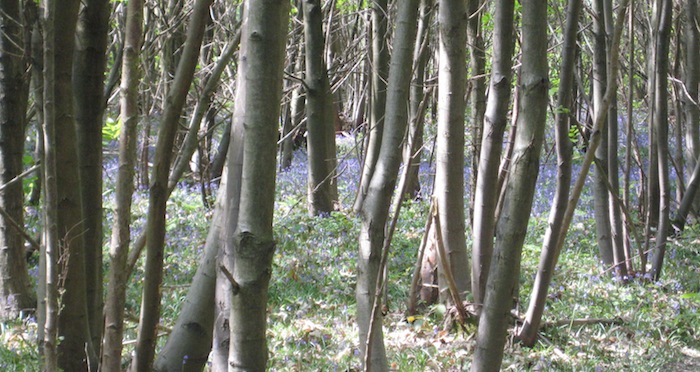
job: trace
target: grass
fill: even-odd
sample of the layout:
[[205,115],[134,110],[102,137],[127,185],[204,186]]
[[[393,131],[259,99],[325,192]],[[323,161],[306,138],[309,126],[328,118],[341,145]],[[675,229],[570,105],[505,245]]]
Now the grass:
[[[583,318],[621,319],[620,324],[575,326],[568,324],[544,327],[535,348],[525,348],[517,343],[507,343],[503,370],[609,371],[700,370],[700,298],[691,294],[700,292],[700,228],[691,227],[669,244],[663,280],[653,283],[637,279],[625,284],[614,281],[603,269],[598,261],[591,213],[580,212],[572,227],[553,280],[544,319],[544,323]],[[353,371],[360,367],[355,314],[355,281],[359,220],[349,211],[357,180],[357,168],[349,158],[339,181],[342,209],[323,218],[308,216],[305,207],[305,173],[303,161],[295,161],[294,169],[279,174],[275,222],[277,245],[269,294],[269,329],[270,371]],[[389,311],[384,318],[384,337],[391,368],[398,371],[455,371],[468,369],[475,342],[474,326],[468,327],[466,332],[443,329],[444,307],[433,306],[410,324],[404,314],[411,275],[427,212],[426,201],[408,202],[403,210],[392,247],[388,285]],[[199,260],[211,213],[203,207],[197,188],[183,187],[174,193],[168,211],[168,231],[162,324],[166,330],[173,325]],[[30,321],[4,322],[0,331],[0,371],[25,371],[40,370],[36,345],[36,322]],[[527,305],[546,224],[546,207],[541,207],[542,212],[531,220],[529,234],[523,252],[520,300],[522,313]],[[136,315],[139,307],[142,270],[139,265],[128,291],[127,311]],[[148,196],[141,192],[136,199],[135,210],[144,212]],[[126,341],[135,339],[136,319],[127,322]],[[135,235],[142,229],[143,217],[134,220]],[[112,199],[108,192],[106,201],[109,222]],[[424,174],[424,186],[430,175]]]

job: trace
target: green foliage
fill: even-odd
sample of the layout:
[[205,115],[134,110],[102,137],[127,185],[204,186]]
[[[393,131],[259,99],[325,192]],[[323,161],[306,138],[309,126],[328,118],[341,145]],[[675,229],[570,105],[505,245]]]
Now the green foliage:
[[106,121],[102,129],[102,133],[104,144],[107,145],[112,141],[115,141],[119,139],[121,128],[121,118],[107,117]]

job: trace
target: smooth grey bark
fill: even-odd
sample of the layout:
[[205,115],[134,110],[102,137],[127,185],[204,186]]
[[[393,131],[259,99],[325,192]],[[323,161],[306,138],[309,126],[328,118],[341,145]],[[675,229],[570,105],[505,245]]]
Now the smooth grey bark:
[[56,70],[55,66],[56,44],[54,40],[56,11],[56,1],[48,0],[44,5],[44,10],[41,24],[43,32],[43,88],[43,104],[44,120],[42,127],[44,139],[43,176],[44,199],[43,220],[44,224],[42,249],[40,258],[39,293],[39,308],[38,325],[43,336],[40,342],[41,353],[44,371],[57,371],[59,367],[58,355],[59,276],[58,269],[59,247],[58,224],[58,200],[56,158],[56,107],[54,86],[56,82]]
[[131,0],[127,5],[127,15],[125,27],[124,48],[122,62],[120,92],[120,115],[122,124],[119,141],[119,165],[117,177],[115,213],[109,252],[110,260],[110,270],[108,274],[108,289],[104,311],[104,327],[101,360],[101,370],[108,372],[120,372],[123,344],[124,322],[124,307],[126,300],[126,288],[128,284],[129,273],[126,268],[131,234],[131,206],[134,188],[137,142],[137,127],[139,120],[139,84],[141,80],[140,60],[141,38],[143,27],[143,11],[144,5],[142,0]]
[[370,115],[368,125],[365,129],[365,147],[360,184],[353,209],[356,213],[360,213],[372,178],[375,171],[383,140],[384,127],[387,99],[387,81],[389,73],[390,57],[388,45],[388,0],[372,0],[372,7],[371,46]]
[[[608,163],[608,138],[607,134],[601,137],[601,144],[596,150],[596,165],[593,182],[594,200],[594,207],[596,219],[596,233],[599,258],[606,268],[613,266],[615,262],[613,251],[612,230],[610,216],[610,198],[607,185]],[[593,103],[594,117],[596,111],[601,109],[603,97],[605,93],[607,80],[607,56],[604,2],[611,0],[593,0],[593,7],[594,13],[593,18],[594,49],[593,54],[593,73],[592,77]]]
[[497,1],[494,7],[494,25],[492,67],[489,92],[483,126],[481,150],[479,158],[478,177],[476,183],[472,232],[473,236],[472,255],[472,291],[475,303],[479,304],[483,303],[486,285],[489,274],[495,227],[495,214],[498,195],[497,182],[505,128],[507,124],[508,110],[511,92],[512,61],[513,45],[514,1],[510,0]]
[[219,239],[221,246],[218,251],[217,262],[220,268],[216,270],[215,307],[215,320],[213,332],[212,361],[212,368],[216,371],[224,371],[228,369],[231,335],[231,305],[233,288],[231,282],[224,273],[224,269],[231,271],[234,254],[232,240],[232,235],[238,225],[242,177],[244,146],[244,124],[246,119],[247,81],[248,62],[247,51],[248,38],[243,36],[247,26],[247,6],[244,6],[241,27],[241,39],[239,49],[239,57],[236,75],[236,90],[235,105],[231,125],[229,146],[227,150],[227,173],[221,181],[226,184],[227,199],[224,208],[224,225],[221,230]]
[[501,365],[506,337],[506,329],[513,299],[513,293],[519,270],[522,248],[526,234],[539,166],[539,160],[544,134],[547,112],[549,82],[547,60],[547,43],[542,41],[547,39],[547,2],[522,2],[522,59],[518,125],[509,177],[506,186],[504,205],[498,222],[496,242],[484,303],[478,326],[476,348],[472,364],[472,371],[498,371]]
[[658,0],[658,30],[655,41],[656,61],[654,70],[655,76],[655,107],[653,115],[658,142],[658,168],[660,192],[660,199],[657,232],[651,272],[655,281],[660,279],[665,254],[665,250],[670,227],[670,199],[671,188],[669,176],[668,113],[668,73],[669,67],[668,60],[673,6],[673,2],[669,0]]
[[264,371],[267,365],[268,353],[266,340],[268,287],[272,271],[272,261],[275,248],[272,228],[275,194],[276,160],[276,145],[278,133],[279,111],[282,89],[285,48],[290,7],[290,2],[285,0],[248,2],[246,25],[242,36],[246,41],[245,57],[247,61],[245,110],[240,207],[237,224],[228,226],[226,242],[234,254],[229,261],[231,292],[229,371]]
[[12,221],[17,225],[24,227],[23,198],[22,182],[15,182],[11,185],[6,185],[23,172],[23,162],[26,114],[29,84],[24,75],[28,65],[28,53],[23,52],[24,37],[20,15],[21,8],[19,0],[1,0],[0,5],[0,27],[3,31],[0,37],[0,185],[7,186],[0,194],[0,206],[6,213],[0,215],[0,277],[0,320],[8,320],[27,314],[36,307],[36,296],[33,291],[29,277],[24,251],[24,239],[20,231],[13,226]]
[[85,248],[85,261],[88,314],[92,341],[98,355],[101,343],[104,318],[103,253],[103,185],[102,130],[106,105],[104,77],[106,71],[109,24],[111,6],[109,0],[85,0],[81,9],[77,27],[75,59],[73,69],[73,84],[75,97],[78,149],[78,155],[80,162],[81,191],[84,225],[83,239]]
[[149,203],[147,219],[146,255],[144,283],[136,347],[131,366],[131,371],[146,371],[152,368],[157,338],[157,326],[159,322],[166,221],[165,216],[168,194],[168,180],[172,155],[172,149],[178,124],[196,68],[209,10],[212,0],[197,0],[193,6],[193,11],[190,19],[187,37],[172,87],[167,97],[165,109],[160,124],[149,193]]
[[[438,109],[435,187],[433,194],[437,203],[441,232],[448,263],[461,299],[465,299],[465,294],[470,288],[470,278],[466,244],[466,225],[464,209],[464,153],[466,69],[466,43],[467,21],[466,3],[462,0],[440,0],[438,7],[439,59],[438,74]],[[440,296],[446,299],[450,297],[446,291],[440,291],[446,296]]]
[[482,32],[482,24],[483,0],[473,0],[468,2],[468,18],[467,41],[469,53],[469,64],[471,78],[468,83],[470,91],[470,113],[471,127],[470,162],[471,170],[469,183],[470,191],[469,215],[470,223],[473,223],[474,208],[480,158],[482,137],[486,107],[486,52]]
[[547,228],[544,238],[538,269],[523,326],[518,331],[518,338],[527,346],[533,346],[536,340],[545,306],[549,287],[553,276],[559,253],[556,246],[559,235],[562,234],[562,222],[567,207],[572,175],[572,143],[569,137],[569,125],[572,112],[572,88],[574,84],[574,69],[576,61],[576,42],[579,22],[582,6],[582,0],[569,0],[567,7],[567,16],[562,49],[562,60],[559,75],[560,79],[557,97],[555,123],[555,134],[557,158],[557,185],[549,216]]
[[337,187],[335,171],[336,165],[335,130],[335,112],[327,69],[324,59],[324,51],[325,47],[323,29],[323,16],[320,0],[303,0],[302,4],[304,19],[304,38],[306,50],[306,72],[305,85],[307,96],[306,102],[308,167],[307,193],[309,214],[314,215],[327,214],[334,210],[337,200]]
[[[384,371],[388,369],[381,322],[374,322],[372,332],[374,336],[367,350],[372,355],[367,359],[363,351],[367,341],[375,294],[375,286],[379,272],[385,233],[392,196],[396,185],[401,157],[401,150],[408,119],[408,100],[412,69],[412,54],[417,30],[418,0],[406,0],[399,3],[396,26],[394,34],[394,49],[391,59],[387,89],[387,98],[381,146],[375,170],[371,177],[366,196],[362,202],[360,210],[361,220],[361,229],[359,237],[358,271],[356,293],[361,360],[368,360],[369,364],[363,367],[376,371]],[[376,308],[378,313],[381,306],[381,298]],[[381,319],[381,314],[374,314],[375,319]]]

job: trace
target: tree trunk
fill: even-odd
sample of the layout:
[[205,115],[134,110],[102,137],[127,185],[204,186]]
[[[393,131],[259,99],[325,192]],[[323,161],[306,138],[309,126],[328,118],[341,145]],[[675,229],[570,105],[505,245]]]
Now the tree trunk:
[[[394,52],[392,56],[389,76],[385,119],[380,150],[375,171],[371,177],[365,198],[361,206],[361,229],[359,239],[358,273],[356,294],[361,358],[369,363],[366,367],[374,371],[388,371],[381,321],[375,321],[371,330],[369,329],[375,295],[375,287],[379,271],[386,226],[393,192],[396,184],[401,157],[401,145],[407,125],[408,99],[412,69],[412,47],[415,41],[419,0],[406,0],[399,3],[397,25],[394,35]],[[366,350],[372,355],[367,359],[364,352],[369,332],[374,333],[373,342]],[[381,302],[376,308],[375,319],[381,319]]]
[[212,0],[196,0],[189,24],[187,38],[182,55],[161,121],[156,149],[149,195],[149,204],[147,220],[147,226],[145,274],[137,341],[134,358],[131,367],[133,371],[147,371],[152,368],[157,338],[157,326],[159,322],[166,220],[166,206],[168,195],[168,180],[175,136],[177,127],[198,60],[199,53],[209,10]]
[[419,170],[422,159],[423,136],[424,130],[425,105],[421,106],[425,98],[426,84],[426,69],[429,59],[430,22],[433,11],[434,0],[422,0],[420,7],[420,13],[413,59],[415,68],[412,84],[410,90],[410,116],[408,133],[415,133],[404,146],[404,164],[410,167],[407,174],[406,185],[406,191],[407,197],[416,198],[420,196],[421,187],[419,179]]
[[[685,48],[686,52],[685,65],[685,77],[684,82],[688,95],[683,95],[684,99],[682,100],[685,116],[686,129],[685,133],[686,147],[686,160],[689,169],[694,169],[700,155],[700,108],[697,104],[700,100],[700,96],[698,86],[700,83],[700,27],[700,15],[698,12],[698,4],[697,0],[687,0],[685,10],[686,14],[685,35]],[[695,202],[696,208],[699,203]]]
[[361,176],[354,207],[355,213],[360,213],[378,160],[384,129],[385,114],[387,97],[387,81],[389,73],[389,61],[390,57],[388,45],[388,0],[372,0],[371,69],[371,83],[370,116],[368,125],[365,129],[365,149]]
[[471,114],[470,119],[472,123],[471,143],[470,146],[471,158],[470,189],[469,216],[471,225],[473,223],[474,209],[481,149],[482,136],[484,123],[484,117],[486,109],[486,81],[485,77],[486,69],[486,55],[484,42],[482,32],[482,11],[483,0],[474,1],[469,1],[468,8],[469,19],[468,17],[467,41],[469,49],[469,57],[471,73],[472,77],[469,82],[471,95],[469,101],[471,105]]
[[86,0],[82,8],[78,23],[76,39],[76,51],[73,69],[73,84],[76,102],[76,120],[78,131],[78,154],[80,162],[81,190],[84,224],[85,266],[87,282],[87,299],[88,313],[92,342],[98,354],[102,339],[103,321],[103,264],[102,251],[103,241],[102,170],[102,130],[106,100],[104,96],[104,76],[106,68],[107,44],[111,6],[109,0]]
[[562,231],[563,218],[567,207],[572,175],[572,143],[569,137],[569,125],[572,112],[572,89],[574,81],[574,71],[576,55],[576,43],[579,17],[582,9],[582,0],[569,0],[567,8],[567,15],[561,66],[559,75],[560,81],[557,96],[555,124],[555,131],[557,155],[557,185],[549,217],[548,227],[545,234],[538,270],[526,315],[525,321],[519,331],[518,336],[526,346],[534,346],[537,337],[547,297],[547,293],[558,257],[556,246],[558,238]]
[[[272,270],[271,266],[275,247],[272,228],[275,194],[276,158],[276,144],[278,132],[279,106],[282,90],[284,59],[290,1],[248,2],[247,19],[243,37],[247,43],[244,51],[247,64],[245,99],[245,128],[241,185],[240,210],[236,226],[228,225],[226,244],[230,245],[234,255],[229,263],[231,270],[231,335],[228,371],[262,371],[266,368],[268,357],[266,339],[268,286]],[[272,102],[275,109],[269,109]]]
[[[610,214],[609,216],[611,231],[611,238],[616,276],[622,278],[627,276],[627,271],[626,260],[624,251],[623,236],[622,206],[620,204],[620,193],[618,147],[619,134],[617,100],[617,96],[614,95],[609,107],[607,133],[607,177],[610,188],[608,189],[609,209]],[[612,35],[614,31],[613,18],[613,5],[611,0],[604,3],[604,17],[606,41],[606,76],[611,73],[611,67],[609,62],[612,57],[610,56]]]
[[658,0],[658,31],[656,35],[655,82],[655,108],[653,116],[658,140],[658,167],[660,191],[660,201],[656,239],[651,271],[655,281],[660,280],[667,239],[670,228],[669,216],[670,212],[670,181],[669,177],[668,114],[668,60],[673,3],[669,0]]
[[539,169],[539,160],[545,129],[549,85],[547,61],[547,43],[541,42],[547,38],[547,6],[547,2],[523,2],[522,7],[522,59],[518,125],[511,168],[511,174],[507,182],[504,205],[498,224],[496,242],[493,259],[477,333],[477,343],[471,371],[498,371],[502,361],[506,329],[513,299],[513,292],[517,278],[515,273],[519,272],[522,249],[527,229],[537,176]]
[[44,7],[44,14],[42,19],[43,41],[43,87],[44,120],[42,127],[44,138],[43,176],[44,199],[43,220],[44,224],[43,237],[43,243],[40,261],[39,290],[40,297],[39,308],[45,310],[39,313],[38,324],[43,337],[40,343],[45,371],[55,371],[59,369],[58,357],[59,273],[58,261],[59,255],[58,214],[58,200],[56,158],[56,108],[55,95],[56,71],[55,67],[56,45],[54,36],[55,32],[56,2],[48,0]]
[[141,39],[143,24],[143,0],[131,0],[127,5],[127,15],[122,65],[120,113],[122,124],[119,141],[119,168],[117,177],[115,214],[110,245],[110,265],[108,291],[105,305],[104,336],[102,351],[101,369],[108,372],[120,372],[123,343],[124,321],[124,307],[129,274],[126,270],[131,231],[131,204],[134,191],[134,181],[136,161],[136,148],[137,126],[139,119],[139,84],[141,79],[140,62]]
[[510,0],[496,2],[494,12],[494,41],[492,61],[492,69],[488,100],[485,115],[483,134],[474,202],[472,259],[472,291],[475,303],[483,304],[486,285],[489,274],[495,228],[495,214],[498,197],[497,181],[503,142],[503,136],[507,122],[511,88],[513,41],[514,1]]
[[[465,235],[464,192],[464,141],[466,69],[466,46],[467,14],[464,0],[440,0],[439,5],[438,25],[439,35],[438,114],[435,189],[433,194],[437,200],[441,231],[448,263],[462,300],[469,289],[470,281]],[[447,283],[441,282],[441,286]]]
[[[597,243],[600,258],[606,269],[613,266],[615,262],[613,251],[609,196],[607,184],[608,162],[608,135],[601,136],[601,144],[596,150],[596,164],[594,181],[593,185]],[[594,41],[592,86],[593,92],[593,109],[596,113],[602,106],[602,100],[606,90],[607,74],[606,40],[604,3],[611,0],[593,0],[593,8],[595,12],[593,24]],[[607,124],[603,130],[607,134]]]
[[323,56],[324,50],[323,17],[320,0],[303,0],[304,26],[304,37],[306,49],[306,74],[305,85],[307,93],[307,102],[306,106],[308,135],[307,139],[308,161],[308,207],[311,215],[327,214],[334,210],[337,197],[337,191],[335,173],[336,158],[334,121],[335,113],[327,70]]
[[61,1],[61,6],[56,5],[54,38],[55,46],[55,79],[52,84],[47,80],[45,84],[53,85],[55,99],[55,136],[57,173],[56,178],[58,205],[59,268],[60,272],[59,283],[61,292],[59,318],[59,336],[63,338],[59,345],[59,366],[65,370],[74,371],[97,367],[97,359],[91,339],[87,299],[86,252],[82,237],[86,228],[82,210],[81,187],[79,167],[78,147],[72,85],[71,81],[75,46],[75,36],[80,0]]
[[6,185],[23,171],[23,163],[26,114],[29,84],[24,76],[28,63],[28,52],[23,54],[22,47],[24,45],[23,22],[20,17],[20,0],[2,0],[0,4],[0,27],[3,31],[0,37],[0,184],[8,186],[0,193],[0,208],[7,212],[0,215],[0,280],[0,321],[16,318],[22,315],[26,316],[37,305],[29,277],[24,252],[24,240],[20,231],[12,226],[12,220],[19,226],[24,227],[23,203],[24,198],[22,182],[16,182],[11,185]]

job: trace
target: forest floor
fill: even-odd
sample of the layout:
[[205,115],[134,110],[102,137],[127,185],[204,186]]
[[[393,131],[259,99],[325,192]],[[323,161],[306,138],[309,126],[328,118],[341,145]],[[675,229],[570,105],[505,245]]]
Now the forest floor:
[[[591,202],[584,196],[556,270],[543,320],[545,324],[534,347],[528,349],[514,340],[510,326],[503,367],[507,371],[700,371],[700,294],[700,232],[700,225],[692,226],[669,242],[663,278],[655,283],[635,274],[627,282],[616,281],[598,261]],[[297,152],[293,168],[279,173],[275,221],[277,246],[269,295],[268,329],[271,371],[357,371],[360,365],[355,312],[355,283],[359,219],[350,211],[358,178],[357,162],[350,156],[339,163],[340,210],[323,217],[309,217],[305,208],[306,173],[303,152]],[[424,227],[428,206],[425,198],[405,203],[391,248],[388,276],[388,313],[383,317],[385,342],[391,369],[397,371],[468,371],[475,343],[475,327],[471,324],[464,330],[444,326],[445,306],[427,306],[417,317],[406,317],[406,305],[413,268]],[[212,211],[204,207],[199,185],[183,185],[173,193],[169,206],[162,324],[166,330],[173,325],[199,260]],[[527,306],[544,234],[553,178],[545,161],[538,186],[538,194],[523,253],[518,313],[521,317]],[[36,342],[36,322],[29,320],[3,323],[0,329],[0,371],[40,371]],[[128,291],[127,314],[137,314],[140,302],[140,285],[143,272],[139,265]],[[148,194],[140,190],[135,200],[134,235],[143,226]],[[137,318],[132,317],[126,326],[125,355],[129,355],[135,336]],[[431,194],[431,166],[422,168],[423,195]],[[111,224],[112,190],[106,194],[107,226]],[[581,319],[610,320],[586,325],[577,325],[572,321]],[[108,165],[108,185],[113,174]]]

